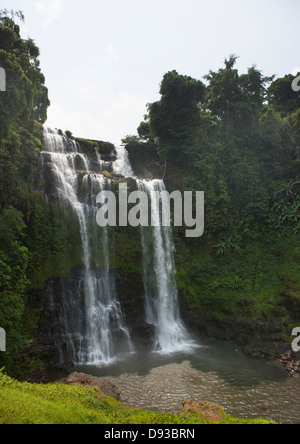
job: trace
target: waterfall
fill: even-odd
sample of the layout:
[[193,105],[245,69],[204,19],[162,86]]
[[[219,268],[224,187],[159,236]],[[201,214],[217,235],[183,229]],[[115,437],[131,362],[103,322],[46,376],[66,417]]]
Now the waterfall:
[[[48,287],[48,292],[52,299],[53,310],[59,315],[55,323],[59,339],[58,345],[60,350],[62,360],[70,359],[76,364],[89,364],[98,365],[111,363],[117,356],[119,352],[132,352],[132,346],[129,333],[124,323],[121,307],[118,301],[116,291],[115,278],[110,269],[108,229],[104,228],[100,229],[96,224],[96,196],[101,191],[110,189],[110,181],[100,174],[91,171],[89,161],[86,155],[80,152],[80,144],[53,130],[44,128],[44,139],[45,149],[42,153],[42,161],[44,169],[48,169],[55,194],[60,204],[67,206],[71,209],[78,222],[83,255],[82,259],[84,271],[77,272],[76,276],[70,277],[69,285],[62,284],[59,289],[60,297],[56,297],[57,290],[51,288],[51,282]],[[103,264],[101,268],[93,266],[91,248],[94,244],[101,249]],[[95,155],[99,171],[101,171],[101,160],[97,151]]]
[[187,350],[195,346],[182,322],[180,315],[178,299],[178,292],[176,280],[176,270],[174,256],[174,246],[171,227],[163,227],[161,222],[159,202],[155,201],[157,193],[166,189],[163,180],[144,180],[136,178],[132,170],[127,152],[125,148],[121,146],[116,148],[118,161],[117,159],[114,168],[115,173],[121,174],[127,177],[131,177],[135,179],[138,190],[143,191],[147,194],[151,202],[151,217],[154,226],[148,227],[141,227],[141,237],[143,256],[143,271],[144,281],[146,321],[155,327],[155,332],[154,351],[164,354]]
[[124,176],[126,178],[135,178],[129,159],[129,156],[127,150],[122,146],[118,146],[117,148],[116,146],[117,158],[115,162],[114,161],[113,169],[115,174],[119,174]]
[[143,255],[144,283],[146,302],[146,313],[147,323],[155,325],[155,342],[154,349],[162,353],[171,353],[175,351],[184,350],[191,344],[190,339],[181,319],[179,310],[177,284],[176,281],[176,270],[174,258],[174,247],[171,227],[163,227],[161,223],[159,206],[159,202],[156,202],[156,192],[165,190],[164,182],[162,180],[142,181],[140,180],[138,184],[140,190],[145,191],[151,199],[151,218],[154,224],[154,227],[142,227],[141,232]]

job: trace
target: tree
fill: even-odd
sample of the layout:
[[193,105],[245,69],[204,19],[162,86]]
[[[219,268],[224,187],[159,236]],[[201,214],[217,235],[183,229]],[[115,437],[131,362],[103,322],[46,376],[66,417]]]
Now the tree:
[[[8,354],[1,354],[0,369],[4,364],[9,371],[10,360],[27,341],[27,334],[25,324],[25,295],[29,282],[29,265],[35,256],[37,247],[35,243],[28,241],[29,228],[25,224],[25,220],[29,223],[37,170],[40,160],[42,129],[40,124],[44,123],[47,117],[47,109],[49,105],[48,91],[45,85],[45,78],[40,69],[39,55],[40,51],[32,39],[21,39],[20,28],[13,19],[17,16],[22,22],[25,18],[21,12],[2,10],[0,14],[0,66],[5,69],[7,78],[6,92],[0,94],[0,326],[6,330],[8,339]],[[48,236],[43,236],[44,241]]]
[[138,143],[140,142],[140,140],[138,136],[134,135],[127,135],[126,137],[121,140],[123,144]]
[[211,72],[204,78],[209,82],[206,99],[207,103],[207,108],[211,111],[213,115],[217,116],[223,121],[225,125],[230,125],[236,129],[249,127],[256,118],[258,113],[262,111],[263,106],[266,96],[267,86],[273,77],[263,77],[262,73],[254,66],[248,69],[248,73],[240,75],[235,67],[237,59],[237,55],[231,55],[228,60],[225,58],[225,67],[216,72]]
[[285,77],[276,79],[270,86],[268,90],[268,100],[269,104],[275,108],[282,116],[289,114],[296,111],[300,108],[300,93],[293,90],[292,83],[294,79],[294,75],[286,75]]
[[151,132],[159,141],[159,152],[163,157],[167,156],[172,151],[176,151],[181,159],[190,152],[193,144],[193,135],[199,123],[200,117],[199,108],[204,98],[205,86],[201,81],[192,78],[188,76],[179,75],[176,71],[171,71],[164,75],[160,90],[162,96],[160,101],[149,105],[150,126]]
[[11,10],[3,9],[4,10],[0,10],[0,17],[10,16],[13,21],[15,21],[16,16],[20,21],[24,23],[25,21],[25,16],[22,10],[18,10],[16,11],[12,9]]
[[148,122],[143,121],[140,125],[137,130],[139,136],[141,140],[149,141],[151,138],[151,130],[150,123]]
[[48,97],[48,91],[45,85],[45,78],[40,69],[39,54],[39,50],[32,39],[23,40],[20,35],[20,27],[11,19],[7,17],[0,17],[0,65],[5,69],[7,76],[7,89],[6,93],[0,96],[0,135],[5,135],[10,127],[15,123],[22,126],[29,126],[33,119],[37,120],[41,123],[45,123],[47,116],[47,109],[50,103]]
[[9,207],[3,211],[0,217],[0,325],[7,331],[8,345],[8,352],[13,353],[17,352],[19,348],[24,345],[25,337],[23,334],[23,319],[25,307],[25,292],[28,282],[26,273],[29,259],[29,251],[24,247],[23,242],[25,225],[23,221],[23,214],[12,207]]
[[[215,72],[211,71],[205,78],[208,82],[207,88],[200,81],[187,76],[183,76],[174,71],[165,74],[160,87],[161,100],[149,105],[150,134],[147,119],[139,128],[140,136],[154,135],[157,141],[159,154],[168,160],[168,166],[176,164],[180,166],[182,173],[180,183],[186,183],[191,189],[204,190],[206,195],[206,226],[209,232],[215,234],[227,231],[231,239],[231,232],[241,219],[247,227],[265,224],[272,204],[272,195],[279,188],[278,184],[287,183],[296,178],[299,170],[300,123],[300,107],[297,101],[291,107],[283,106],[284,115],[280,115],[274,104],[279,100],[280,96],[274,76],[266,76],[255,66],[250,67],[246,73],[240,74],[236,68],[237,56],[232,55],[225,59],[224,67]],[[267,102],[272,91],[278,92],[273,95],[273,103]],[[290,77],[285,85],[292,91]],[[286,115],[293,108],[293,113]],[[283,91],[282,102],[285,96]]]

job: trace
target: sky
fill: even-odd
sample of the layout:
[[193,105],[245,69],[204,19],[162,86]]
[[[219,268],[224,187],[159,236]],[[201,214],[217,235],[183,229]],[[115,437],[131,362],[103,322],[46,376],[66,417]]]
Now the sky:
[[175,69],[181,74],[203,80],[203,76],[222,67],[225,59],[234,54],[239,56],[237,67],[241,74],[254,65],[267,76],[275,74],[280,77],[297,70],[300,65],[300,24],[300,0],[99,0],[3,0],[0,9],[23,10],[27,22],[21,25],[22,38],[32,37],[40,49],[41,70],[45,76],[51,103],[46,124],[50,127],[70,131],[77,137],[109,141],[117,145],[127,134],[134,134],[147,111],[146,104],[159,100],[159,89],[164,73]]

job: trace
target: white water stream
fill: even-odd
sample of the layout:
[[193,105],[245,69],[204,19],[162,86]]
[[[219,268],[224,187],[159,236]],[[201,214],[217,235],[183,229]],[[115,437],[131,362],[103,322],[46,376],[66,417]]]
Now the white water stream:
[[146,321],[155,327],[154,350],[163,354],[170,354],[181,350],[186,351],[195,345],[182,322],[179,309],[176,279],[176,270],[174,258],[174,247],[171,227],[166,227],[162,226],[160,207],[157,193],[165,190],[165,186],[163,180],[146,180],[140,179],[134,176],[126,149],[122,146],[116,148],[118,159],[114,166],[114,172],[135,179],[138,190],[146,193],[151,203],[151,221],[153,226],[145,227],[141,227],[141,237],[143,257],[143,272],[144,280]]
[[[110,181],[102,175],[90,171],[89,161],[85,154],[80,153],[80,145],[55,131],[45,128],[44,133],[45,150],[42,154],[44,158],[44,166],[47,159],[53,181],[60,201],[63,205],[69,205],[73,211],[79,223],[83,255],[84,272],[75,289],[67,290],[61,299],[60,314],[60,323],[63,329],[62,334],[64,338],[64,349],[67,349],[67,357],[77,364],[109,364],[117,357],[118,341],[122,342],[122,350],[130,352],[133,350],[128,330],[124,324],[122,311],[116,293],[115,282],[110,271],[108,229],[97,230],[89,228],[89,222],[97,216],[96,196],[99,192],[110,187]],[[102,255],[104,259],[104,266],[96,271],[92,264],[91,247],[99,233],[101,237]],[[80,188],[84,188],[83,198],[78,197]],[[101,158],[97,156],[100,171],[101,169]],[[76,166],[80,164],[80,169]]]

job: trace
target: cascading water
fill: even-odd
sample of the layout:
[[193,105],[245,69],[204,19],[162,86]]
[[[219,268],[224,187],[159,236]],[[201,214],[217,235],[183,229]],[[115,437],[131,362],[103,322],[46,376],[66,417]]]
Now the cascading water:
[[178,293],[176,281],[176,270],[174,258],[174,247],[171,227],[163,227],[161,222],[159,202],[157,202],[157,193],[166,189],[163,180],[143,180],[135,177],[131,167],[127,151],[124,147],[116,147],[118,160],[115,164],[114,171],[127,177],[131,177],[135,179],[138,190],[145,192],[151,200],[151,218],[153,226],[145,227],[141,227],[141,238],[143,254],[143,266],[145,298],[146,321],[155,327],[155,337],[154,350],[161,353],[166,354],[188,349],[195,346],[183,324],[180,316],[178,300]]
[[[99,192],[110,188],[110,181],[99,173],[91,172],[88,158],[80,152],[80,144],[55,131],[44,128],[44,139],[45,149],[42,154],[43,168],[49,168],[51,180],[54,184],[54,189],[59,201],[63,206],[68,205],[72,210],[78,221],[83,254],[84,272],[78,272],[71,285],[61,290],[62,293],[57,301],[55,297],[55,291],[48,288],[49,293],[53,295],[52,304],[54,308],[59,314],[57,324],[60,351],[62,360],[70,359],[77,364],[91,364],[98,365],[110,363],[115,359],[119,351],[126,352],[132,352],[132,346],[129,333],[124,324],[122,312],[116,293],[115,279],[110,269],[108,242],[108,228],[100,229],[96,224],[96,197]],[[101,249],[103,265],[99,268],[92,265],[91,248],[95,243]],[[101,159],[96,152],[99,172],[101,170]]]
[[141,232],[143,251],[143,256],[144,282],[146,301],[146,309],[147,323],[155,325],[155,350],[164,353],[170,353],[184,349],[191,344],[190,339],[180,317],[177,286],[176,279],[176,270],[174,258],[174,247],[171,228],[162,226],[160,218],[159,202],[156,202],[156,193],[165,190],[164,182],[161,180],[154,180],[150,181],[139,181],[139,186],[140,190],[145,191],[151,198],[151,217],[154,227],[142,227]]
[[118,146],[117,148],[116,146],[117,158],[115,162],[114,161],[113,169],[115,173],[115,174],[119,174],[124,176],[126,178],[135,178],[134,172],[133,171],[129,160],[129,156],[127,150],[122,146]]

